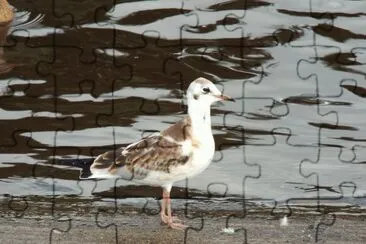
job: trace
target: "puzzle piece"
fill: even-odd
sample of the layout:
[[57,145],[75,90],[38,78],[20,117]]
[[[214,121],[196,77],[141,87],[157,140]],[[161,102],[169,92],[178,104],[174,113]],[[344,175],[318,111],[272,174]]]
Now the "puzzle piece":
[[[354,83],[354,72],[346,72],[343,66],[351,63],[346,59],[349,56],[345,50],[347,46],[340,43],[342,38],[347,38],[347,36],[352,36],[352,33],[343,32],[344,35],[339,35],[343,30],[337,26],[341,23],[334,20],[332,24],[319,24],[313,28],[314,34],[313,42],[314,54],[312,61],[306,60],[300,60],[298,68],[304,70],[304,66],[299,67],[303,63],[312,64],[312,69],[314,73],[309,76],[303,78],[308,79],[313,76],[316,86],[316,97],[317,101],[312,104],[317,104],[318,114],[324,118],[331,115],[336,120],[332,123],[326,122],[309,123],[309,125],[319,128],[318,142],[319,148],[317,159],[315,160],[306,159],[300,163],[300,173],[305,177],[315,177],[317,183],[306,190],[312,191],[317,195],[313,199],[317,201],[317,210],[322,214],[322,218],[327,215],[327,208],[323,206],[331,197],[335,203],[337,197],[333,196],[342,194],[335,188],[342,181],[349,181],[353,173],[349,172],[356,168],[342,167],[341,160],[337,160],[341,154],[336,152],[340,149],[343,153],[343,145],[338,146],[339,140],[328,140],[336,135],[342,134],[342,131],[348,135],[352,134],[352,130],[355,128],[344,121],[345,112],[351,104],[344,97],[344,92],[336,86],[330,86],[329,81],[331,77],[342,87],[352,87],[349,82]],[[318,237],[320,226],[329,226],[334,224],[336,220],[336,214],[330,214],[330,221],[325,221],[321,220],[316,226],[316,231],[315,240],[318,241]],[[334,174],[335,165],[339,165],[343,175],[331,179]],[[324,41],[324,37],[332,38],[331,45],[320,45]],[[332,68],[324,77],[324,65]],[[325,164],[329,166],[327,169],[319,167],[327,167]]]
[[[0,124],[2,130],[0,144],[0,177],[2,221],[7,228],[29,227],[11,232],[0,225],[4,238],[17,236],[19,242],[38,240],[53,242],[157,242],[214,243],[231,242],[240,243],[273,241],[278,242],[364,242],[362,218],[365,202],[364,167],[363,108],[365,94],[364,49],[363,16],[360,10],[366,7],[362,1],[343,2],[339,1],[221,1],[127,1],[99,0],[94,2],[54,1],[11,2],[16,10],[12,26],[0,26]],[[209,168],[197,177],[175,184],[171,194],[174,215],[181,216],[189,228],[182,232],[176,232],[159,225],[162,202],[160,188],[133,185],[130,181],[110,179],[94,181],[84,179],[90,175],[90,165],[96,156],[106,151],[114,151],[152,133],[163,130],[180,119],[187,110],[184,94],[189,82],[201,76],[213,80],[219,89],[237,100],[236,104],[217,104],[212,110],[212,129],[216,143],[216,152]],[[0,0],[0,21],[2,7],[5,0]],[[46,223],[42,230],[37,227],[40,223]]]

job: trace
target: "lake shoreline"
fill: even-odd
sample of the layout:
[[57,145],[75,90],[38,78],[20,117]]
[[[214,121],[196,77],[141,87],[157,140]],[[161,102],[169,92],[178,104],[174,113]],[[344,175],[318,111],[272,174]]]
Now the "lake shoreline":
[[289,218],[287,226],[280,226],[280,220],[264,218],[260,216],[247,216],[244,220],[232,219],[232,228],[224,232],[226,217],[206,217],[203,222],[195,220],[188,220],[191,227],[185,231],[173,230],[161,225],[158,216],[151,216],[139,214],[127,214],[120,216],[115,216],[108,221],[102,221],[98,224],[94,218],[80,217],[69,222],[65,217],[57,221],[36,216],[32,218],[3,218],[0,224],[0,232],[3,233],[0,238],[1,243],[84,243],[246,243],[309,243],[317,240],[323,243],[366,243],[365,220],[358,218],[347,219],[338,217],[333,224],[327,220],[321,223],[319,218],[312,216],[305,216]]
[[[86,199],[81,199],[77,202],[71,202],[66,199],[57,199],[57,202],[27,202],[27,208],[20,202],[1,201],[2,214],[0,224],[0,243],[81,243],[218,243],[306,243],[318,241],[322,243],[366,243],[366,214],[363,210],[359,213],[348,213],[339,211],[334,213],[322,214],[311,211],[293,211],[287,220],[287,225],[283,225],[283,212],[271,211],[267,208],[258,208],[255,212],[253,208],[244,215],[242,211],[219,209],[184,209],[177,207],[173,209],[175,215],[182,219],[189,227],[186,231],[173,230],[161,224],[158,208],[150,208],[142,209],[131,206],[118,205],[117,208],[105,205],[100,205],[100,201],[93,201]],[[54,207],[52,212],[50,206]]]

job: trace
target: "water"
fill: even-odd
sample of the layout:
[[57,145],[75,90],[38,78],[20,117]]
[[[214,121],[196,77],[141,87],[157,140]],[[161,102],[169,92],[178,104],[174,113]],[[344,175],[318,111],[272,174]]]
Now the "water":
[[[56,165],[54,159],[89,158],[114,147],[128,144],[154,131],[161,130],[180,119],[186,107],[183,92],[189,82],[201,76],[211,79],[227,94],[235,98],[238,102],[217,104],[213,109],[212,121],[217,150],[214,161],[204,173],[187,181],[179,182],[175,186],[187,187],[191,195],[213,195],[219,198],[231,196],[261,202],[269,201],[293,204],[346,204],[366,206],[366,187],[365,90],[366,32],[364,27],[366,3],[362,1],[249,1],[226,1],[221,3],[209,0],[196,3],[189,1],[119,1],[114,8],[108,1],[79,2],[65,1],[55,6],[55,12],[45,0],[29,3],[14,3],[17,13],[3,49],[6,64],[0,76],[0,121],[1,125],[0,152],[0,193],[16,196],[70,196],[85,198],[113,198],[115,181],[111,179],[98,181],[79,181],[79,169],[71,166]],[[117,180],[118,198],[152,196],[142,187],[134,187],[126,193],[133,183]]]

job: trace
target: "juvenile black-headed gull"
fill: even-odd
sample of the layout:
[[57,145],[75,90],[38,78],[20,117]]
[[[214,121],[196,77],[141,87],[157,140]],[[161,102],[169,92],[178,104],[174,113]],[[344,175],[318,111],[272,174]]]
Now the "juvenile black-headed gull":
[[170,193],[173,183],[198,174],[202,172],[210,163],[214,155],[215,145],[211,129],[210,107],[212,103],[222,100],[235,101],[230,97],[223,95],[213,83],[207,79],[203,78],[198,78],[189,85],[187,92],[188,112],[188,116],[158,134],[154,134],[128,146],[115,151],[111,151],[101,154],[96,158],[91,166],[90,170],[92,174],[91,178],[103,178],[118,177],[144,184],[156,186],[161,186],[163,190],[163,197],[161,209],[161,220],[170,227],[176,229],[182,229],[186,227],[179,219],[172,217],[171,208]]

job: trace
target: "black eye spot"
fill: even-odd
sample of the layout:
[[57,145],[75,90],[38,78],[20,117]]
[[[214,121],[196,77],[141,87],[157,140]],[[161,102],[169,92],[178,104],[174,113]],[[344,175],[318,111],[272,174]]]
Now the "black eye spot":
[[204,94],[206,94],[210,92],[210,89],[208,87],[204,87],[202,90]]

